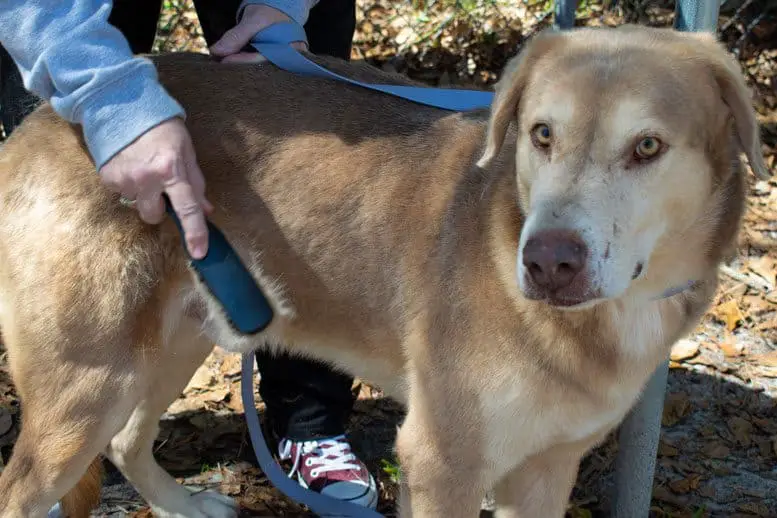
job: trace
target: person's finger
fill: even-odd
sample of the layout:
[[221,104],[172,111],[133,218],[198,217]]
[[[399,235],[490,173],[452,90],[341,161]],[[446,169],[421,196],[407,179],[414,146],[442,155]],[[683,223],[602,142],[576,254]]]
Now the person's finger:
[[139,193],[136,199],[135,207],[138,212],[141,219],[147,223],[155,225],[161,223],[164,218],[165,210],[164,201],[159,191],[147,191]]
[[[208,231],[204,212],[191,185],[188,181],[189,175],[187,171],[176,171],[171,182],[166,185],[165,189],[173,209],[180,221],[189,254],[195,259],[201,259],[207,254],[208,238]],[[186,167],[186,161],[177,162],[176,167]]]
[[227,56],[239,52],[253,37],[258,30],[251,24],[247,23],[240,23],[224,33],[224,35],[209,49],[212,54],[219,57]]
[[257,52],[239,52],[241,53],[232,54],[225,57],[220,61],[223,63],[261,63],[267,61],[265,57]]
[[215,208],[205,196],[205,180],[195,158],[192,150],[192,156],[187,155],[187,171],[189,175],[189,182],[198,201],[206,216],[211,214]]

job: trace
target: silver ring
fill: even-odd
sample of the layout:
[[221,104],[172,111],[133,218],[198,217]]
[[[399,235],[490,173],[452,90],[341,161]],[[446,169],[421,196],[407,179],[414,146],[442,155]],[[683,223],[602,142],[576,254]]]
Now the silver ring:
[[132,208],[136,205],[136,200],[132,200],[124,196],[120,196],[119,201],[119,203],[126,207]]

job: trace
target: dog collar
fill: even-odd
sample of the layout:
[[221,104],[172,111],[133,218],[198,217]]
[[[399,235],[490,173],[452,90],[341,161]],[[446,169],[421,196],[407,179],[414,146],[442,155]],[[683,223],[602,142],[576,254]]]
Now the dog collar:
[[670,288],[662,293],[656,300],[670,298],[685,291],[696,287],[702,283],[699,281],[688,281],[686,284],[677,286]]

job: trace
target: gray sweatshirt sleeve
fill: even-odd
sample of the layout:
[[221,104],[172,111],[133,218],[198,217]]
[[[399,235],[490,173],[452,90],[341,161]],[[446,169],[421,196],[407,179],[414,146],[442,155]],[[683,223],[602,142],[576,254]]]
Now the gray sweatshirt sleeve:
[[155,66],[147,59],[133,56],[128,43],[120,32],[107,21],[113,3],[108,0],[1,0],[0,5],[0,41],[17,64],[26,88],[51,103],[54,110],[64,119],[82,125],[88,149],[98,169],[114,155],[152,127],[175,116],[185,116],[184,110],[159,83]]

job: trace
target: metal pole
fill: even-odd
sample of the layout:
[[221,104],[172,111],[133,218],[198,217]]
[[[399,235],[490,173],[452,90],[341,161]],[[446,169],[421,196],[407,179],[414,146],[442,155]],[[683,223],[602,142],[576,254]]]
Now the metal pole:
[[612,518],[648,518],[650,508],[657,453],[668,373],[668,360],[660,366],[649,380],[640,399],[622,424],[619,433],[619,446],[615,469],[615,487],[612,512]]
[[[661,428],[661,420],[668,374],[668,360],[653,374],[637,404],[622,424],[619,435],[619,452],[616,460],[615,483],[615,491],[612,518],[641,518],[649,515],[658,446]],[[720,5],[720,0],[676,0],[674,29],[681,31],[716,31]]]
[[720,0],[676,0],[674,28],[681,31],[701,31],[716,32],[720,6]]
[[574,27],[576,10],[579,0],[555,0],[554,5],[554,25],[557,29],[566,30]]

